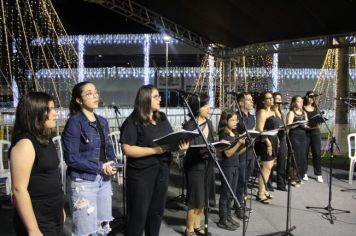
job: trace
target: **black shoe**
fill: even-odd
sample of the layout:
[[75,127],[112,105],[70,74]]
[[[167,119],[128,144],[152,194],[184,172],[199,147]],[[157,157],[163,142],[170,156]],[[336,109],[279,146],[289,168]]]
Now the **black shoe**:
[[237,228],[241,227],[240,226],[240,223],[232,218],[232,216],[227,216],[227,220],[229,223]]
[[218,227],[223,229],[231,231],[235,231],[237,228],[236,226],[232,225],[229,221],[225,219],[226,220],[220,220],[217,224]]
[[245,216],[245,220],[248,220],[249,219],[248,215],[245,214],[244,216],[243,208],[238,208],[235,212],[235,214],[238,219],[243,220]]
[[250,213],[254,211],[250,208],[248,207],[245,207],[245,212],[250,212]]
[[215,201],[211,200],[209,200],[209,207],[215,208],[217,205]]
[[[196,236],[205,236],[205,232],[204,228],[200,227],[198,228],[194,228],[194,233],[195,231]],[[213,235],[209,232],[208,231],[208,236],[212,236]]]
[[287,191],[287,190],[286,186],[277,186],[277,190],[283,191]]

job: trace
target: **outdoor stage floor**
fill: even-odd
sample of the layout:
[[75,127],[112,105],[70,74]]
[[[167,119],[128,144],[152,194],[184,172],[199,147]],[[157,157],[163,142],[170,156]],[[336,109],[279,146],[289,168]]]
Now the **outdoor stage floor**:
[[[312,166],[309,166],[309,181],[304,181],[304,184],[298,188],[292,187],[291,191],[292,197],[291,224],[297,228],[291,232],[294,235],[303,235],[344,236],[349,236],[356,235],[356,190],[342,192],[341,189],[356,189],[356,182],[355,177],[352,185],[348,185],[348,172],[341,170],[333,170],[332,191],[332,197],[331,206],[334,208],[351,211],[351,213],[339,213],[333,210],[334,224],[331,224],[322,213],[327,213],[325,209],[318,210],[306,209],[306,206],[326,207],[328,204],[328,194],[329,172],[328,168],[323,168],[323,173],[324,183],[317,183],[312,172]],[[254,187],[251,205],[252,211],[248,224],[246,235],[257,235],[266,234],[286,229],[286,215],[287,193],[276,190],[271,193],[274,197],[270,205],[264,205],[256,201],[254,196],[257,190]],[[172,167],[171,182],[168,192],[168,199],[160,234],[164,236],[179,235],[183,235],[185,228],[186,207],[181,201],[173,200],[169,200],[180,194],[181,178],[177,169]],[[0,211],[0,235],[13,235],[11,219],[12,209],[5,200]],[[209,217],[209,231],[214,235],[242,235],[242,222],[240,221],[241,227],[235,231],[228,231],[218,228],[216,224],[219,220],[217,208],[212,208]],[[122,190],[113,182],[114,189],[113,208],[114,217],[120,215],[122,204]],[[117,220],[112,223],[113,232],[109,235],[123,235]],[[70,230],[71,218],[68,217],[65,227],[65,231],[69,234]],[[220,182],[217,181],[217,190],[219,191]]]

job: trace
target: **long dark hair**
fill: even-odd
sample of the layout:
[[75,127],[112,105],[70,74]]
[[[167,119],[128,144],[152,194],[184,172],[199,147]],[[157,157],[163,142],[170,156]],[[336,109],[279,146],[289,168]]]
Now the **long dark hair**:
[[[274,105],[276,105],[275,102],[275,97],[280,96],[282,99],[282,94],[279,92],[275,92],[272,94],[274,101]],[[280,106],[278,106],[278,110],[282,115],[282,111]]]
[[82,98],[83,87],[87,84],[93,84],[92,82],[88,81],[84,81],[79,83],[78,83],[73,87],[72,92],[71,99],[70,103],[69,108],[70,113],[69,116],[72,116],[81,111],[81,107],[75,99]]
[[[237,113],[229,109],[225,109],[221,114],[218,126],[218,132],[219,134],[223,132],[227,134],[230,134],[227,132],[228,124],[229,119],[235,115],[237,115]],[[236,133],[236,130],[231,130],[235,133]]]
[[296,95],[292,97],[290,105],[290,110],[292,111],[296,104],[297,97],[298,98],[302,98],[302,96],[298,95]]
[[[199,113],[200,108],[208,104],[209,102],[209,96],[206,94],[201,94],[198,96],[192,96],[190,97],[188,102],[194,116],[195,117],[196,117],[200,114]],[[188,115],[191,116],[191,114]]]
[[12,143],[15,143],[17,136],[22,133],[29,133],[33,135],[40,144],[47,145],[49,142],[49,138],[50,130],[45,128],[45,123],[48,118],[48,103],[54,100],[52,96],[46,93],[42,92],[29,92],[22,97],[19,102],[16,112],[15,122],[13,130]]
[[[150,123],[149,116],[149,114],[151,110],[151,96],[153,91],[158,89],[154,86],[150,84],[149,85],[145,85],[140,87],[136,95],[134,107],[134,109],[131,115],[132,115],[136,124],[139,124],[146,125]],[[154,111],[153,114],[152,118],[155,122],[156,121],[161,118],[160,112],[158,111]]]
[[268,94],[268,93],[272,95],[273,97],[273,93],[270,91],[266,91],[262,93],[261,93],[259,97],[258,96],[258,101],[256,107],[256,112],[257,112],[261,109],[265,109],[264,101],[265,99],[266,94]]
[[[304,106],[308,105],[308,99],[310,94],[314,94],[314,92],[313,91],[310,91],[306,92],[306,94],[303,100],[303,104]],[[314,107],[315,105],[315,100],[316,99],[312,98],[313,99],[313,103],[310,105]]]

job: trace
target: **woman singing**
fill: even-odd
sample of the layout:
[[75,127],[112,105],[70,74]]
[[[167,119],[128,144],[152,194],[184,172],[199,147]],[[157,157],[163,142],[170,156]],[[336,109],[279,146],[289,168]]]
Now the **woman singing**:
[[[283,191],[287,191],[286,186],[286,164],[288,148],[287,147],[287,142],[284,130],[280,130],[278,134],[279,143],[280,143],[277,156],[277,189]],[[281,126],[285,125],[285,120],[281,120],[285,118],[281,110],[282,102],[282,97],[281,93],[277,92],[276,91],[273,95],[274,100],[274,104],[272,109],[277,111],[282,115],[279,119],[280,125]]]
[[9,153],[11,164],[12,190],[16,206],[13,223],[16,235],[34,235],[39,236],[44,235],[59,236],[63,234],[63,228],[64,214],[63,207],[64,203],[60,171],[58,168],[59,164],[59,160],[55,146],[50,137],[51,129],[56,127],[56,114],[54,106],[54,99],[48,94],[41,92],[30,92],[22,97],[18,105],[16,112],[16,117],[12,139],[12,144]]
[[109,128],[107,120],[94,112],[99,103],[99,93],[94,84],[86,80],[75,85],[72,91],[72,96],[70,104],[70,117],[67,122],[62,135],[63,149],[64,158],[68,167],[67,171],[70,201],[70,205],[73,217],[72,226],[72,235],[88,235],[92,234],[107,235],[111,230],[109,223],[112,219],[112,196],[111,181],[110,177],[118,171],[111,166],[115,161],[115,157],[114,150],[109,137]]
[[[202,150],[198,152],[194,152],[189,149],[184,160],[184,166],[186,171],[188,196],[187,200],[188,210],[187,214],[186,231],[186,236],[204,235],[205,233],[204,228],[201,227],[201,220],[205,204],[205,190],[204,186],[206,174],[209,178],[213,173],[213,160],[208,155],[206,150]],[[208,117],[210,109],[208,102],[209,102],[209,96],[204,94],[199,97],[193,95],[190,99],[189,104],[192,110],[193,116],[188,122],[184,124],[183,128],[186,130],[193,130],[197,129],[196,125],[193,119],[196,119],[207,141],[210,143],[214,142],[213,134],[214,132],[212,124]],[[202,137],[196,137],[191,143],[191,145],[200,144],[204,144]]]
[[[159,111],[160,107],[161,98],[157,89],[151,85],[144,85],[138,90],[135,101],[134,110],[122,125],[120,141],[124,152],[127,156],[127,167],[126,171],[127,195],[127,236],[142,236],[144,232],[148,236],[155,236],[159,235],[161,222],[166,200],[166,195],[168,187],[171,157],[169,146],[158,146],[152,141],[168,134],[173,131],[165,114]],[[186,151],[190,143],[181,142],[179,148],[181,152]]]
[[[293,163],[295,168],[294,172],[298,175],[294,176],[294,180],[292,183],[294,186],[299,187],[301,182],[301,178],[303,177],[306,172],[306,167],[307,165],[305,155],[306,157],[305,139],[306,141],[306,132],[305,128],[308,127],[304,124],[300,125],[295,125],[290,129],[289,134],[290,140],[294,155],[295,163],[292,160],[292,165]],[[287,125],[300,121],[307,121],[307,117],[306,113],[303,109],[303,100],[301,96],[297,95],[292,98],[290,106],[290,110],[287,115]]]
[[[257,200],[264,204],[270,204],[269,200],[273,198],[268,192],[265,185],[268,181],[274,161],[277,157],[279,145],[279,141],[277,136],[267,136],[265,137],[261,137],[261,141],[257,142],[255,147],[260,155],[262,163],[262,167],[261,174],[259,177],[259,189],[257,197]],[[263,92],[260,97],[260,101],[257,106],[256,125],[256,130],[262,132],[262,131],[271,130],[279,128],[281,115],[277,109],[273,110],[273,97],[271,92]]]
[[[311,148],[314,171],[315,176],[317,181],[322,183],[323,181],[321,169],[321,137],[320,130],[319,126],[320,124],[317,118],[319,113],[315,107],[314,92],[308,91],[304,99],[304,111],[306,112],[309,122],[308,126],[311,128],[306,131],[306,158],[308,160],[309,148]],[[303,180],[308,180],[307,170],[308,166],[307,164],[306,168],[306,172],[304,175]]]

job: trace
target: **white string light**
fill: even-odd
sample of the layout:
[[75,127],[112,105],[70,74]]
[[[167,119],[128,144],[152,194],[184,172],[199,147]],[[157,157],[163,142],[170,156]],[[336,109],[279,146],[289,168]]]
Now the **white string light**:
[[78,82],[80,82],[84,81],[84,38],[81,34],[78,38],[78,58]]
[[149,84],[150,73],[149,62],[150,50],[150,46],[151,38],[149,34],[145,34],[144,47],[144,85]]
[[[110,68],[83,68],[84,80],[95,78],[118,79],[124,78],[137,79],[144,79],[145,74],[145,68],[141,67],[128,68],[126,67],[112,67]],[[158,76],[164,76],[166,75],[175,77],[182,76],[185,78],[196,78],[202,70],[198,67],[170,67],[167,71],[164,69],[148,67],[146,71],[149,78],[154,78],[157,71]],[[278,79],[316,79],[320,75],[321,69],[309,68],[278,68]],[[73,79],[69,69],[41,69],[36,72],[36,76],[40,79],[49,78],[51,73],[54,78]],[[271,72],[267,68],[257,67],[247,68],[246,72],[248,77],[270,77],[272,76]],[[334,78],[336,75],[335,69],[324,69],[321,76]],[[236,76],[242,78],[243,76],[243,67],[236,67],[235,70]],[[351,79],[356,79],[356,69],[350,69],[349,71]],[[203,76],[208,76],[211,72],[209,67],[209,72],[202,72]],[[78,69],[71,69],[76,74],[78,74]],[[212,70],[213,75],[215,70]]]

